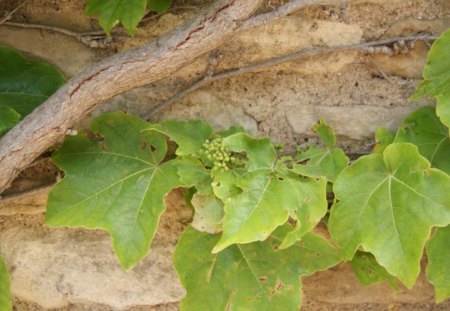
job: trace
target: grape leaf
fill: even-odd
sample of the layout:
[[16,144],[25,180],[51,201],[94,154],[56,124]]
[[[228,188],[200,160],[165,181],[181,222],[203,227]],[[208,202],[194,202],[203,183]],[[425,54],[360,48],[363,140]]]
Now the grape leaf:
[[328,227],[333,239],[342,249],[343,256],[347,260],[351,259],[359,246],[374,255],[379,263],[391,274],[397,277],[408,287],[413,286],[420,270],[420,260],[422,256],[423,248],[433,226],[444,226],[450,223],[450,177],[441,171],[431,168],[429,162],[420,155],[416,146],[406,143],[396,143],[387,147],[382,155],[376,154],[361,157],[339,175],[334,185],[334,190],[336,197],[339,202],[332,207]]
[[51,65],[41,61],[28,59],[12,48],[0,46],[0,136],[15,125],[22,118],[29,114],[55,92],[66,81],[62,74]]
[[210,125],[203,121],[187,121],[167,120],[157,124],[149,125],[149,130],[152,130],[160,132],[166,135],[178,145],[176,152],[178,156],[197,154],[203,147],[204,142],[211,136],[212,132]]
[[147,0],[89,0],[84,12],[88,15],[97,15],[99,19],[99,24],[108,35],[109,36],[112,28],[120,21],[124,27],[131,35],[135,35],[137,25],[144,15],[147,4]]
[[366,286],[387,281],[390,286],[396,290],[399,289],[395,278],[386,271],[386,269],[379,265],[375,258],[372,254],[364,252],[357,251],[350,263],[357,278],[362,285]]
[[434,285],[435,291],[435,298],[438,303],[450,298],[450,226],[442,228],[437,228],[433,237],[428,241],[426,249],[428,260],[428,265],[426,271],[427,279]]
[[291,206],[290,217],[296,221],[296,224],[294,229],[288,233],[280,246],[280,249],[288,248],[303,237],[307,233],[311,231],[326,214],[328,205],[326,195],[327,179],[322,177],[317,179],[306,178],[302,178],[288,170],[285,170],[277,173],[286,181],[286,190],[294,194],[295,200]]
[[4,311],[8,311],[12,310],[12,306],[10,290],[10,284],[8,272],[6,265],[2,258],[0,256],[0,310]]
[[450,127],[450,30],[446,30],[433,44],[428,54],[427,63],[423,72],[424,81],[420,84],[415,93],[411,98],[413,100],[418,100],[422,98],[436,98],[438,103],[436,108],[436,112],[442,123],[449,127]]
[[238,133],[227,137],[223,139],[223,146],[229,150],[235,152],[245,152],[248,157],[247,169],[250,171],[261,169],[272,169],[274,165],[276,158],[276,153],[274,148],[269,139],[264,138],[262,139],[255,138],[245,133]]
[[246,243],[265,240],[277,227],[285,223],[290,215],[299,221],[299,226],[291,233],[292,235],[283,246],[287,247],[288,243],[292,244],[295,240],[312,229],[326,212],[327,208],[325,193],[326,183],[324,179],[317,181],[302,179],[293,174],[289,175],[278,176],[267,170],[258,170],[244,175],[234,181],[242,190],[242,192],[225,200],[225,213],[222,237],[212,252],[216,253],[235,243]]
[[311,146],[308,150],[297,155],[296,160],[298,162],[302,162],[307,161],[306,164],[293,164],[293,171],[296,173],[304,176],[315,177],[325,176],[329,182],[333,182],[343,169],[348,166],[349,160],[342,149],[337,148],[329,149],[320,148]]
[[216,255],[210,252],[220,236],[201,233],[189,228],[184,232],[179,241],[175,252],[174,259],[175,266],[181,281],[187,292],[187,296],[181,301],[181,310],[187,311],[194,310],[209,310],[213,311],[238,310],[256,310],[260,311],[269,310],[298,311],[301,304],[301,283],[300,276],[310,275],[320,270],[324,270],[338,263],[340,259],[337,250],[333,248],[321,237],[311,234],[306,235],[301,244],[297,244],[289,249],[277,251],[278,246],[286,230],[282,227],[265,241],[243,245],[234,245]]
[[219,170],[212,170],[211,173],[213,177],[213,181],[212,185],[213,189],[213,193],[224,202],[229,198],[233,196],[237,195],[242,192],[242,189],[236,186],[243,174],[247,172],[243,169],[232,169],[227,171]]
[[152,11],[154,11],[160,14],[168,10],[172,4],[173,2],[173,0],[148,0],[148,8]]
[[202,193],[210,193],[212,190],[211,184],[212,180],[210,173],[203,165],[200,160],[196,158],[188,156],[181,156],[183,157],[178,157],[173,161],[177,168],[177,172],[179,176],[180,182],[186,187],[190,187],[195,186],[198,191]]
[[206,232],[212,234],[218,233],[222,231],[222,221],[224,214],[223,205],[222,201],[212,194],[205,194],[195,193],[192,198],[191,203],[194,207],[195,212],[194,217],[191,226],[201,232]]
[[20,121],[21,117],[15,110],[9,107],[0,105],[0,137],[2,137],[7,131],[13,127]]
[[112,235],[114,248],[124,268],[130,268],[147,254],[161,214],[166,210],[163,201],[165,195],[172,189],[180,185],[176,165],[171,161],[161,163],[166,154],[167,146],[164,135],[153,131],[142,131],[149,126],[144,120],[117,112],[102,115],[92,123],[91,130],[99,136],[90,141],[86,134],[66,139],[65,143],[53,160],[65,173],[65,178],[54,187],[49,196],[45,224],[56,227],[66,226],[71,227],[102,228]]
[[389,129],[379,128],[376,130],[375,137],[376,143],[373,150],[373,153],[377,153],[382,154],[385,148],[393,142],[395,138],[395,134],[391,131]]
[[450,163],[449,159],[450,155],[450,144],[449,133],[446,128],[439,120],[433,107],[422,107],[410,114],[402,123],[395,138],[395,142],[409,142],[414,144],[419,147],[419,152],[429,160],[432,166],[450,174]]
[[336,142],[336,138],[333,130],[331,126],[326,123],[323,119],[320,119],[317,123],[313,125],[312,130],[312,131],[318,135],[320,139],[325,145],[328,149],[331,149],[335,147]]

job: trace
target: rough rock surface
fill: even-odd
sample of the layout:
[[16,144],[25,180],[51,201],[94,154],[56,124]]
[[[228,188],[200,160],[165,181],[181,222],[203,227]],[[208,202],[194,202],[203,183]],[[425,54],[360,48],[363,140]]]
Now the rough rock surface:
[[150,253],[134,270],[126,271],[120,266],[111,246],[111,239],[107,234],[90,232],[81,230],[53,230],[46,232],[33,228],[15,227],[1,233],[0,238],[0,250],[2,255],[10,268],[11,276],[11,289],[14,296],[20,299],[33,302],[45,308],[60,308],[73,304],[101,304],[118,309],[127,309],[134,306],[144,305],[151,306],[179,301],[184,296],[184,291],[179,282],[170,260],[174,247],[170,244],[154,244]]

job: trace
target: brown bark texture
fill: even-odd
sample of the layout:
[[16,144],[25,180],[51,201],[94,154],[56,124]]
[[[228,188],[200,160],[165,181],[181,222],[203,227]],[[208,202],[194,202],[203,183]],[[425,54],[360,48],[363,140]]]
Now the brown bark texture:
[[31,162],[65,135],[66,131],[106,100],[125,91],[166,78],[202,55],[218,47],[231,39],[238,30],[244,27],[245,22],[263,2],[263,0],[217,0],[208,11],[198,16],[190,22],[163,36],[137,49],[122,54],[118,54],[97,64],[74,77],[43,104],[3,137],[0,141],[0,193],[8,187],[16,176]]

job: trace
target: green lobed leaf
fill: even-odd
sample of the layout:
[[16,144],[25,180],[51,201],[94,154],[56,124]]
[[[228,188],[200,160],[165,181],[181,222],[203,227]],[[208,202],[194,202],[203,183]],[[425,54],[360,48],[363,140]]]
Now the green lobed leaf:
[[199,231],[214,234],[218,233],[222,231],[222,221],[224,214],[223,204],[222,201],[212,194],[205,194],[195,193],[192,198],[191,202],[194,207],[195,212],[192,223],[192,227]]
[[426,275],[429,281],[434,285],[436,302],[442,302],[450,297],[450,226],[442,228],[437,228],[433,237],[428,241],[426,249],[428,260],[428,265],[426,271]]
[[297,222],[293,230],[288,233],[280,246],[280,249],[288,248],[296,242],[300,240],[304,235],[312,230],[326,214],[328,210],[328,205],[326,196],[327,180],[323,177],[317,179],[307,178],[303,178],[287,170],[282,172],[278,171],[279,176],[286,181],[286,190],[294,194],[295,201],[291,202],[290,217]]
[[335,147],[336,142],[336,138],[333,130],[331,126],[329,125],[321,118],[317,123],[313,125],[312,130],[318,135],[320,139],[325,145],[328,149],[331,149]]
[[224,201],[225,212],[222,237],[212,251],[216,253],[235,243],[247,243],[264,240],[279,226],[285,223],[290,215],[298,221],[298,226],[290,234],[283,247],[287,247],[300,238],[314,227],[327,211],[326,192],[326,179],[317,180],[303,179],[293,174],[277,175],[268,170],[259,170],[243,175],[239,179],[235,179],[231,182],[242,189],[240,193],[229,197]]
[[341,247],[344,259],[350,260],[360,245],[364,250],[373,254],[381,265],[391,274],[397,277],[409,288],[413,286],[420,270],[420,261],[425,243],[433,226],[444,226],[450,223],[450,177],[439,170],[430,168],[430,163],[420,155],[416,146],[406,143],[397,143],[389,145],[382,154],[373,154],[361,157],[339,175],[334,185],[334,190],[338,203],[332,207],[328,227],[334,241]]
[[311,234],[306,235],[301,243],[285,250],[277,251],[278,246],[286,231],[283,227],[278,230],[266,241],[244,245],[234,245],[217,254],[212,254],[211,250],[217,242],[219,236],[197,232],[189,227],[180,238],[175,252],[174,259],[175,266],[181,281],[188,293],[181,303],[181,310],[186,311],[208,310],[212,311],[239,310],[249,310],[261,311],[268,310],[298,311],[301,304],[301,276],[313,274],[317,271],[324,270],[338,263],[340,259],[337,250],[333,248],[321,237]]
[[21,117],[15,110],[9,107],[0,105],[0,137],[2,137],[7,131],[13,127],[20,121]]
[[382,154],[386,147],[392,143],[393,143],[394,139],[395,139],[395,135],[393,132],[388,129],[380,128],[379,127],[376,131],[375,136],[376,143],[373,150],[373,153],[377,153]]
[[65,78],[56,68],[51,65],[41,61],[28,59],[14,49],[8,47],[0,46],[0,136],[15,125],[22,118],[30,113],[48,98],[62,85],[66,82]]
[[179,156],[196,154],[201,150],[206,139],[210,138],[212,131],[210,125],[203,121],[198,120],[196,121],[187,121],[167,120],[161,122],[158,124],[149,125],[149,130],[152,130],[160,132],[166,135],[178,145],[176,153]]
[[436,108],[436,112],[442,123],[449,127],[450,127],[450,28],[439,37],[433,44],[428,54],[427,63],[423,72],[424,81],[420,84],[415,93],[411,98],[413,100],[418,100],[422,98],[436,98],[438,103]]
[[148,8],[152,11],[154,11],[160,14],[166,11],[170,8],[173,3],[173,0],[148,0]]
[[229,198],[237,195],[242,192],[242,188],[236,187],[243,174],[247,172],[243,169],[232,169],[227,171],[219,170],[212,170],[211,174],[213,177],[213,184],[212,182],[213,193],[224,202]]
[[245,152],[248,157],[247,169],[250,171],[262,169],[272,169],[274,165],[276,158],[276,153],[274,148],[269,139],[265,138],[261,139],[255,138],[245,133],[238,133],[227,137],[223,139],[223,146],[229,150],[235,152]]
[[142,131],[148,127],[148,123],[135,117],[116,112],[105,114],[93,121],[90,129],[99,136],[90,141],[85,133],[74,137],[68,138],[53,160],[65,173],[65,178],[54,187],[49,196],[46,217],[46,224],[55,227],[71,227],[102,228],[112,235],[114,248],[124,268],[132,267],[147,254],[161,215],[165,209],[163,201],[165,195],[172,189],[181,185],[177,173],[177,168],[173,161],[163,162],[167,149],[165,136],[155,131]]
[[329,149],[314,147],[310,147],[307,151],[300,153],[296,158],[297,163],[306,161],[306,164],[293,164],[293,171],[298,174],[311,177],[318,177],[325,176],[329,182],[334,182],[335,180],[342,170],[348,166],[349,160],[342,149],[337,148]]
[[379,283],[386,281],[390,286],[396,290],[399,289],[395,278],[386,271],[386,269],[379,265],[375,258],[372,254],[364,252],[357,251],[350,263],[357,278],[362,285],[366,286]]
[[448,129],[442,124],[437,116],[433,107],[422,107],[410,114],[402,123],[395,138],[395,142],[407,142],[415,144],[419,148],[419,152],[430,161],[431,166],[450,174],[450,142]]
[[10,311],[12,310],[12,306],[10,288],[10,282],[8,272],[8,270],[5,263],[1,257],[0,258],[0,310],[3,311]]
[[211,184],[212,180],[210,172],[205,168],[199,159],[189,156],[184,156],[175,158],[173,161],[177,168],[177,172],[181,183],[186,187],[190,187],[195,186],[198,191],[202,193],[210,193],[212,190]]
[[120,21],[124,27],[134,37],[138,23],[143,18],[147,4],[147,0],[89,0],[84,12],[88,15],[94,15],[98,16],[100,25],[109,36],[112,28]]

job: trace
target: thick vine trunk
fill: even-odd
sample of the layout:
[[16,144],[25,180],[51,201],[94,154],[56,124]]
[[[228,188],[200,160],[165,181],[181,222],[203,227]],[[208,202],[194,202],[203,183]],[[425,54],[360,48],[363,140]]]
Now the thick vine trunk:
[[77,75],[0,140],[0,193],[9,186],[19,172],[66,133],[67,129],[74,125],[84,116],[109,98],[134,88],[166,78],[201,55],[213,50],[232,38],[239,28],[244,27],[244,21],[262,4],[263,0],[218,0],[208,11],[189,23],[148,44],[137,49],[123,54],[119,54],[103,61]]

